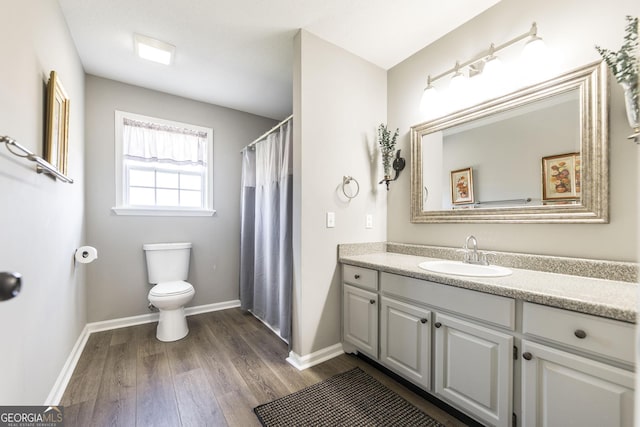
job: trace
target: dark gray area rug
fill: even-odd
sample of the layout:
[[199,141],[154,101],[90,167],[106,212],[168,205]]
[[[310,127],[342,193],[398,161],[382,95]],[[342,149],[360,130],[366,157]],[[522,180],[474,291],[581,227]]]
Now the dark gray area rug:
[[417,426],[440,427],[444,426],[374,379],[359,368],[348,371],[286,396],[256,407],[254,411],[264,427],[305,426]]

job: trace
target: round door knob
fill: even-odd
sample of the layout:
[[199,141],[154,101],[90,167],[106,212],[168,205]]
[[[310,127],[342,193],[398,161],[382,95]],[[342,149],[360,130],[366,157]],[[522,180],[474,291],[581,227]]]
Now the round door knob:
[[355,274],[354,277],[355,279],[359,279],[361,276],[359,274]]
[[532,355],[530,352],[527,352],[523,353],[522,357],[526,360],[531,360],[533,356]]
[[585,331],[580,329],[574,331],[574,334],[577,338],[582,339],[586,338],[587,335]]
[[427,319],[426,318],[422,318],[421,320],[420,318],[420,322],[423,324],[426,324],[427,323]]
[[370,304],[375,304],[376,300],[375,302],[375,299],[370,299]]
[[4,301],[13,298],[19,294],[21,289],[21,274],[14,272],[0,272],[0,301]]
[[437,328],[439,328],[443,325],[439,322],[437,322],[433,325]]

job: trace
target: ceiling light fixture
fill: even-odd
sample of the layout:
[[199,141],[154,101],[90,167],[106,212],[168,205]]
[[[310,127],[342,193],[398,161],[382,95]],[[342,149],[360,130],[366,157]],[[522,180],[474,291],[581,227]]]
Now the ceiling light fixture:
[[175,52],[175,46],[149,37],[138,34],[134,34],[134,44],[136,53],[140,58],[166,65],[170,65],[172,63]]
[[500,45],[496,46],[492,43],[489,49],[474,57],[462,63],[456,61],[455,66],[433,77],[429,75],[427,81],[427,87],[424,89],[420,105],[420,110],[424,112],[429,107],[428,105],[432,94],[435,90],[432,83],[450,74],[454,73],[450,85],[454,86],[467,78],[461,70],[469,66],[469,75],[473,76],[482,72],[491,72],[500,67],[500,59],[494,54],[516,43],[528,38],[525,48],[525,54],[532,50],[539,52],[544,45],[543,40],[537,34],[537,26],[535,22],[531,26],[530,30]]

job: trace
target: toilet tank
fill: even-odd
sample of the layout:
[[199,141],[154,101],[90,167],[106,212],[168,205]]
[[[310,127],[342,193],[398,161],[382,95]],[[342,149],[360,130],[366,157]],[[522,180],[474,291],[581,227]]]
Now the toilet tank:
[[175,281],[186,280],[188,276],[190,253],[192,243],[158,243],[156,244],[144,244],[143,249],[145,252],[147,266],[148,278],[149,283],[154,284],[170,281]]

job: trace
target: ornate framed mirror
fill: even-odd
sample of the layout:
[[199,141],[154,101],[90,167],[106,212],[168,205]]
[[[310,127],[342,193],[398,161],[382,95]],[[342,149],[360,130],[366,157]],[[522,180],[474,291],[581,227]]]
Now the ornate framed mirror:
[[[505,222],[510,223],[608,223],[608,87],[606,67],[601,63],[595,63],[544,82],[441,118],[416,125],[411,128],[412,167],[411,172],[411,221],[415,223]],[[460,176],[454,172],[468,169],[470,173]]]

